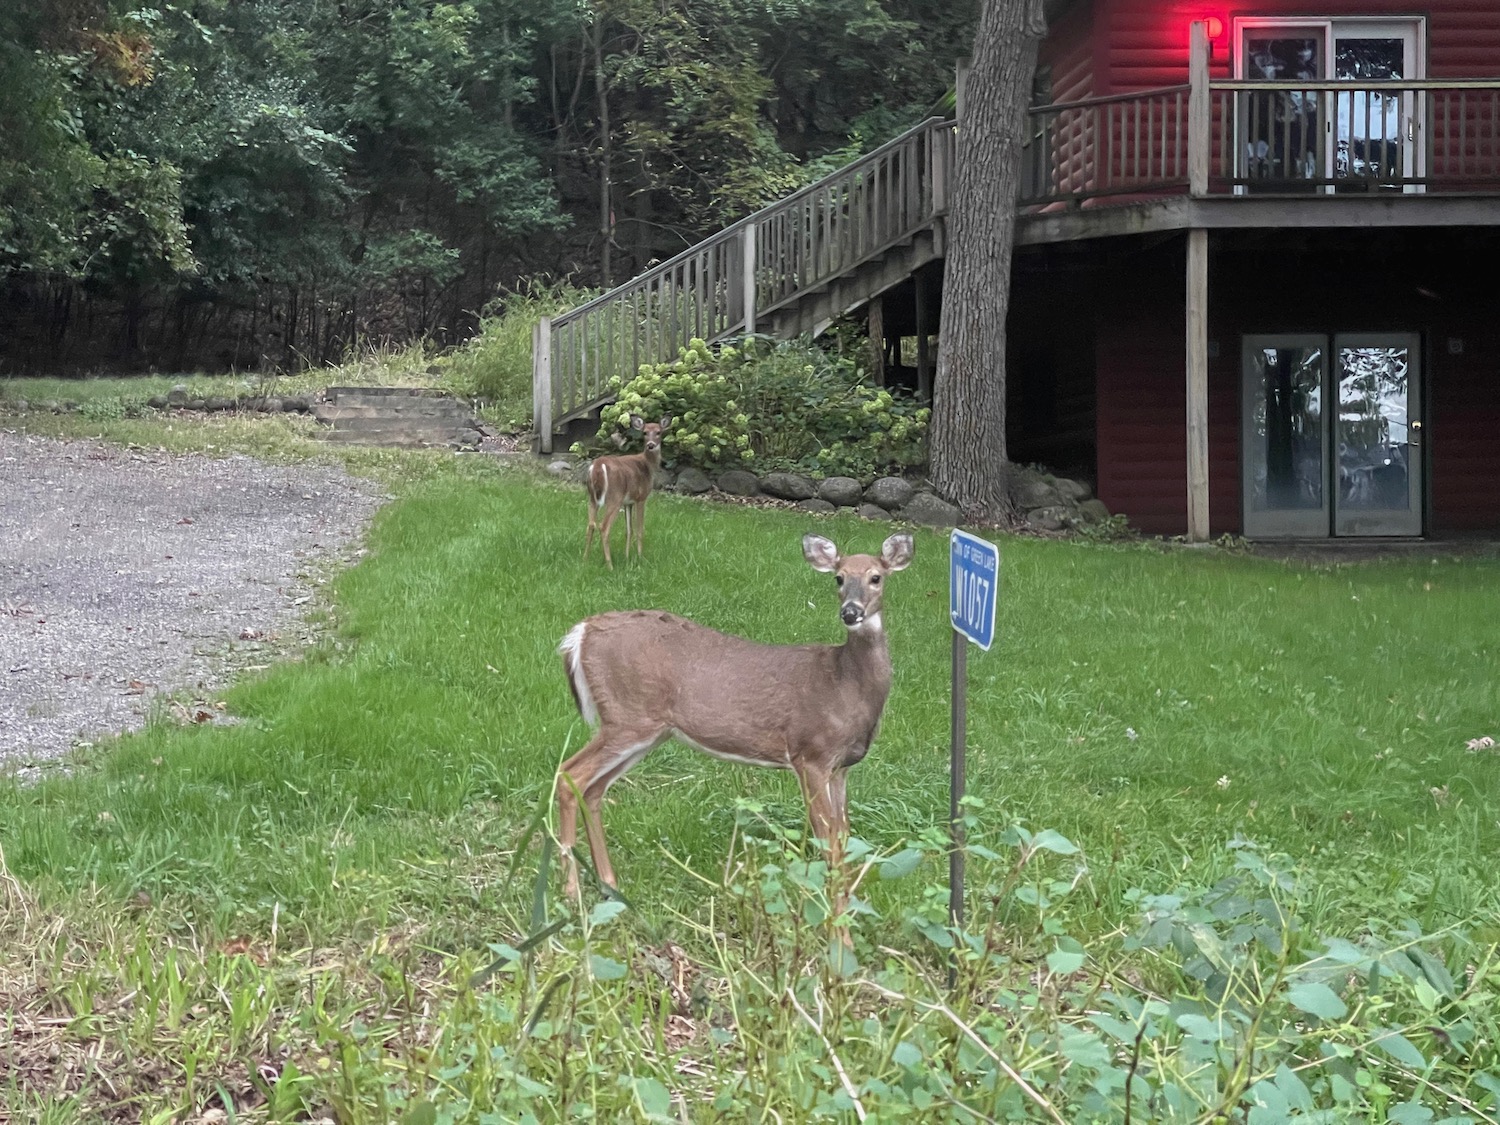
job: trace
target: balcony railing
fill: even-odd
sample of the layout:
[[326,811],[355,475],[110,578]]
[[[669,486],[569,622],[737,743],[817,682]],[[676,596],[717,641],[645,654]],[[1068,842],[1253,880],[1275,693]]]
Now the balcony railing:
[[1121,196],[1139,197],[1189,192],[1195,144],[1207,148],[1197,156],[1208,176],[1199,194],[1415,193],[1500,193],[1500,79],[1455,81],[1217,81],[1206,83],[1206,95],[1195,99],[1192,84],[1034,108],[1025,159],[1021,203],[1028,210]]

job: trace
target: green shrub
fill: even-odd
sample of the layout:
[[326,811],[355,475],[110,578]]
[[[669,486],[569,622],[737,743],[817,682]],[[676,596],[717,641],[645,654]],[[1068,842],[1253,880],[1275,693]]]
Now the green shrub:
[[716,352],[702,340],[695,339],[670,363],[643,365],[635,379],[611,381],[619,397],[601,412],[601,442],[636,413],[653,419],[669,413],[675,419],[663,442],[664,456],[674,463],[712,469],[735,464],[860,476],[921,464],[925,458],[925,438],[930,411],[907,396],[867,385],[853,359],[829,354],[811,343],[748,340],[740,347],[726,346]]
[[588,301],[594,293],[562,283],[548,285],[532,282],[521,289],[496,299],[485,311],[479,334],[438,361],[444,369],[444,382],[458,393],[484,400],[488,408],[485,412],[500,425],[519,428],[530,424],[532,411],[532,334],[540,317],[558,314]]

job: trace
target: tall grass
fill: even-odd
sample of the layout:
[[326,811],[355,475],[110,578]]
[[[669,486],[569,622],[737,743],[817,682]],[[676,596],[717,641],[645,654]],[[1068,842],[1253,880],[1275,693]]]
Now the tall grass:
[[589,300],[595,293],[563,283],[550,285],[534,284],[499,298],[487,309],[478,334],[443,359],[446,381],[462,393],[486,400],[488,414],[496,423],[513,429],[530,426],[532,407],[532,332],[540,317],[559,314]]

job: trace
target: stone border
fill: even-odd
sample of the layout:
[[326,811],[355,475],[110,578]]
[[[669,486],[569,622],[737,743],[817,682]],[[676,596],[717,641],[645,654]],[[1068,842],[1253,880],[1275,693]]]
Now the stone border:
[[[659,469],[654,488],[686,495],[716,494],[741,499],[768,498],[794,504],[797,509],[816,514],[831,514],[841,509],[851,509],[867,520],[897,519],[930,527],[955,527],[963,523],[960,509],[932,490],[899,476],[876,477],[868,486],[855,478],[840,476],[817,479],[803,474],[775,471],[759,475],[744,469],[731,469],[713,476],[691,466],[677,472]],[[1085,482],[1060,478],[1017,466],[1012,481],[1012,495],[1030,531],[1059,532],[1108,521],[1110,514]],[[583,464],[558,457],[547,464],[548,472],[559,477],[581,477]]]

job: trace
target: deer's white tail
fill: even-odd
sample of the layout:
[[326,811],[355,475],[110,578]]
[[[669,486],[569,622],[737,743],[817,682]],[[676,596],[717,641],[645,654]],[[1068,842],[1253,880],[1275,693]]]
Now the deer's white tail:
[[609,483],[608,476],[608,464],[602,459],[598,459],[590,464],[587,476],[587,486],[591,499],[597,504],[603,503],[608,494]]
[[563,655],[565,668],[580,712],[585,720],[592,725],[598,725],[599,714],[581,664],[581,651],[587,627],[587,622],[580,622],[567,633],[558,646],[558,651]]

